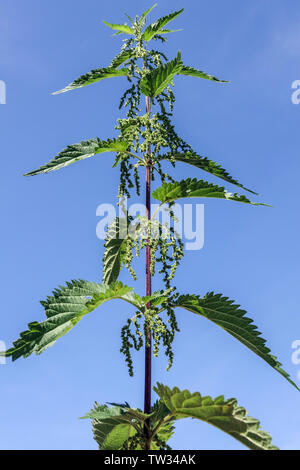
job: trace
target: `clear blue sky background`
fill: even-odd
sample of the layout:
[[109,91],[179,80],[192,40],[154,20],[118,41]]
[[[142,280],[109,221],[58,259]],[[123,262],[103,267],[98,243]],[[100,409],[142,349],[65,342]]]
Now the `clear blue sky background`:
[[[299,134],[300,106],[291,104],[291,83],[300,77],[300,6],[296,0],[209,1],[161,0],[150,20],[185,6],[184,14],[172,24],[185,31],[170,36],[165,50],[171,59],[180,47],[184,63],[232,81],[224,85],[194,78],[176,78],[176,125],[179,132],[198,152],[219,162],[244,184],[260,193],[260,200],[273,204],[274,208],[254,207],[223,201],[205,201],[205,246],[200,252],[188,252],[176,276],[179,292],[203,294],[211,290],[224,293],[247,309],[275,354],[296,382],[298,369],[291,361],[291,342],[300,338],[299,301]],[[43,321],[44,315],[39,301],[65,280],[80,278],[98,281],[101,277],[102,242],[96,238],[96,207],[102,202],[114,202],[118,183],[118,169],[111,169],[113,156],[109,153],[49,175],[25,178],[21,175],[39,166],[69,144],[98,136],[103,139],[116,135],[114,128],[120,91],[126,87],[126,80],[109,80],[63,95],[51,96],[51,92],[61,88],[80,75],[96,67],[108,65],[119,50],[120,40],[100,21],[124,22],[123,12],[133,16],[151,6],[151,1],[52,0],[47,2],[39,0],[0,0],[0,79],[7,83],[7,104],[0,106],[1,138],[1,291],[0,338],[10,346],[31,320]],[[129,378],[120,352],[120,329],[126,320],[128,306],[115,302],[106,304],[84,320],[43,354],[0,366],[0,449],[95,449],[89,422],[76,419],[90,409],[94,401],[129,401],[133,406],[143,407],[143,353],[136,355],[136,377]],[[175,341],[175,366],[167,373],[164,355],[154,362],[154,379],[204,394],[234,396],[272,433],[275,444],[284,449],[300,449],[299,408],[300,394],[269,366],[215,325],[182,310],[177,313],[182,332]],[[191,420],[179,422],[171,445],[176,449],[239,449],[244,447],[214,428]],[[178,166],[179,176],[205,176],[191,167]],[[144,282],[141,278],[135,288],[144,293]],[[133,283],[125,272],[120,279]]]

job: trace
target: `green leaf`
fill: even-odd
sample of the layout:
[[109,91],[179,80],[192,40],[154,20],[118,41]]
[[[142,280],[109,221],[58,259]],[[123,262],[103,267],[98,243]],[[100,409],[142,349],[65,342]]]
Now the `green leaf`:
[[185,75],[197,77],[205,79],[219,82],[224,83],[229,83],[229,81],[225,80],[221,80],[215,77],[204,72],[188,66],[183,66],[181,70],[180,75]]
[[54,171],[67,166],[73,163],[93,156],[100,153],[111,152],[125,152],[129,145],[125,140],[108,139],[107,141],[102,141],[98,138],[95,139],[92,139],[68,146],[56,156],[46,164],[42,166],[38,169],[25,174],[24,176],[30,176],[45,173],[49,173],[50,171]]
[[168,416],[170,411],[162,400],[156,400],[151,409],[151,422],[154,424],[160,423],[164,421]]
[[141,298],[144,305],[148,304],[147,303],[151,302],[153,308],[154,307],[160,305],[165,302],[168,301],[169,295],[173,290],[173,288],[169,288],[171,289],[156,291],[151,294],[151,296],[144,296]]
[[[158,436],[162,440],[166,443],[173,436],[174,428],[171,422],[164,422],[164,418],[168,417],[169,411],[161,400],[154,404],[149,415],[144,413],[140,410],[131,408],[128,403],[122,404],[110,403],[111,407],[104,405],[95,404],[94,408],[80,419],[92,419],[93,432],[94,438],[98,444],[100,450],[122,450],[126,445],[128,438],[139,434],[140,437],[143,434],[146,420],[148,419],[149,433],[152,438],[151,446],[151,450],[160,450],[153,439],[154,435]],[[139,445],[135,450],[141,450]]]
[[141,24],[141,23],[152,10],[153,9],[157,6],[157,3],[156,3],[142,14],[140,19],[139,24]]
[[247,415],[247,411],[243,408],[237,405],[236,399],[225,400],[222,395],[214,399],[208,396],[201,396],[199,392],[191,393],[187,390],[180,391],[176,386],[172,389],[162,384],[158,383],[154,389],[169,410],[174,419],[181,419],[191,417],[211,424],[230,435],[252,450],[279,450],[271,442],[272,438],[269,434],[261,429],[260,424],[258,420]]
[[182,198],[199,197],[204,198],[216,198],[230,200],[255,205],[261,205],[266,206],[268,204],[251,202],[245,195],[232,194],[225,190],[225,188],[206,182],[206,181],[188,178],[179,182],[168,183],[164,183],[152,193],[153,198],[158,200],[162,203],[169,203]]
[[125,410],[123,406],[118,406],[109,407],[106,405],[102,405],[96,404],[93,410],[82,418],[89,418],[93,420],[92,422],[94,438],[98,445],[100,450],[121,450],[123,445],[128,439],[136,434],[136,430],[133,425],[133,417]]
[[[172,420],[170,423],[162,424],[158,431],[156,435],[160,440],[165,442],[166,443],[171,439],[174,434],[175,430],[175,428],[172,424]],[[153,439],[151,442],[151,450],[162,450],[157,445]],[[171,449],[170,446],[169,449]]]
[[186,152],[188,153],[175,154],[169,153],[161,157],[161,160],[168,159],[173,159],[180,162],[185,163],[192,165],[213,175],[228,182],[241,188],[253,194],[257,195],[257,193],[245,187],[241,184],[235,179],[230,176],[228,172],[215,162],[211,160],[206,157],[203,157],[193,152]]
[[173,20],[183,12],[184,8],[180,10],[165,16],[159,19],[154,23],[148,26],[145,30],[143,34],[143,39],[147,42],[153,38],[156,34],[161,34],[161,31],[163,27],[171,21]]
[[92,84],[107,78],[119,77],[122,76],[128,76],[130,71],[126,68],[119,69],[115,69],[111,67],[106,67],[108,68],[103,68],[95,69],[88,73],[81,76],[66,87],[51,94],[55,95],[66,92]]
[[109,227],[107,233],[105,243],[105,248],[103,260],[103,283],[109,284],[116,281],[120,273],[121,269],[126,253],[127,233],[127,229],[129,221],[125,217],[121,219],[117,217],[112,223]]
[[109,67],[109,68],[116,69],[125,62],[129,60],[134,57],[134,49],[125,49],[125,50],[120,52],[112,61]]
[[299,390],[295,383],[290,378],[289,374],[282,369],[281,364],[276,357],[272,355],[270,349],[265,345],[266,341],[260,336],[261,334],[253,323],[253,320],[245,316],[247,312],[243,310],[231,300],[221,295],[211,292],[206,294],[203,298],[195,295],[182,295],[171,305],[174,307],[180,307],[202,316],[215,323],[237,339],[264,360],[284,377]]
[[46,320],[42,322],[33,322],[28,324],[29,330],[22,332],[19,339],[14,342],[12,348],[0,354],[1,356],[12,357],[13,361],[22,356],[27,357],[33,353],[39,354],[52,345],[61,337],[74,327],[86,314],[90,313],[106,301],[114,299],[121,299],[133,304],[136,308],[140,308],[141,298],[133,293],[131,288],[119,282],[109,285],[92,283],[84,280],[73,280],[66,285],[55,290],[52,296],[47,297],[46,301],[41,302],[45,310]]
[[134,21],[133,20],[126,12],[125,15],[133,25]]
[[127,34],[132,35],[134,34],[133,31],[128,25],[124,24],[112,24],[107,22],[103,20],[104,23],[109,27],[114,30],[117,30],[118,32]]
[[179,32],[183,30],[181,29],[171,30],[163,29],[165,30],[161,30],[159,33],[160,35],[165,34],[173,33],[175,32]]
[[180,73],[180,71],[182,66],[181,55],[178,51],[177,57],[171,61],[154,69],[149,73],[141,80],[140,85],[141,90],[144,95],[153,98],[162,92],[172,81],[175,76]]

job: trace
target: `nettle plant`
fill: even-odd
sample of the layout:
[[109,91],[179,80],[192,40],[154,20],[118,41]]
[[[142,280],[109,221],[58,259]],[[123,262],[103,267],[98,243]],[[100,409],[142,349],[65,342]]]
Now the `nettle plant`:
[[[261,429],[258,420],[248,416],[246,410],[237,404],[236,399],[220,396],[213,398],[157,383],[154,389],[158,397],[153,405],[151,401],[151,364],[153,356],[157,356],[162,345],[168,358],[168,367],[172,367],[173,357],[172,345],[178,328],[175,310],[181,308],[208,319],[226,331],[263,359],[296,387],[277,359],[270,351],[253,322],[240,307],[223,295],[210,292],[203,296],[195,294],[180,294],[171,283],[183,254],[183,244],[174,227],[174,202],[183,198],[217,198],[249,204],[261,205],[251,201],[244,195],[229,193],[224,187],[196,178],[176,181],[163,170],[162,164],[168,163],[175,168],[177,162],[186,163],[253,194],[218,164],[198,154],[176,132],[171,120],[175,99],[172,80],[178,75],[197,77],[216,82],[225,82],[192,67],[183,65],[180,52],[170,62],[162,51],[150,47],[152,43],[165,42],[167,34],[175,32],[164,27],[182,13],[183,9],[165,16],[146,26],[146,19],[153,7],[133,20],[127,15],[130,24],[104,24],[116,31],[115,35],[126,34],[121,50],[108,67],[96,69],[82,76],[58,93],[70,91],[113,77],[126,77],[129,86],[120,100],[120,109],[125,109],[125,116],[117,120],[118,137],[105,140],[97,138],[68,146],[47,164],[26,175],[34,175],[50,172],[104,152],[114,152],[116,156],[113,167],[120,167],[119,204],[124,204],[124,198],[135,192],[140,196],[141,176],[145,177],[146,216],[131,217],[125,210],[124,217],[117,217],[108,228],[105,244],[102,283],[74,280],[55,290],[42,304],[46,317],[45,321],[29,323],[28,327],[4,354],[15,360],[21,356],[26,357],[33,353],[40,354],[70,330],[86,315],[97,309],[104,302],[120,298],[135,308],[135,314],[129,317],[121,332],[121,351],[125,357],[129,373],[133,375],[132,350],[145,350],[145,385],[143,410],[131,407],[128,403],[96,405],[85,417],[92,420],[94,436],[101,450],[134,449],[157,450],[170,449],[167,443],[173,434],[176,420],[190,417],[210,423],[254,450],[274,450],[270,435]],[[132,264],[134,257],[139,257],[143,249],[145,253],[146,275],[146,296],[141,296],[118,280],[122,266],[126,267],[135,280],[136,276]],[[156,178],[161,183],[152,195],[169,213],[171,224],[162,224],[151,214],[151,185]],[[165,287],[152,293],[151,280],[155,273]]]

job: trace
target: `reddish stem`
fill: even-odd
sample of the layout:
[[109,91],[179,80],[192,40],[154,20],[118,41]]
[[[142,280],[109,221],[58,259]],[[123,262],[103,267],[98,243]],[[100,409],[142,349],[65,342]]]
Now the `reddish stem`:
[[[145,347],[145,377],[144,400],[144,412],[148,414],[151,412],[151,377],[152,355],[152,346],[151,329],[148,327],[146,327],[146,341],[147,343]],[[150,193],[151,187],[151,161],[149,156],[147,164],[146,171],[146,216],[149,221],[151,217],[151,197]],[[151,258],[149,240],[147,240],[146,249],[146,296],[151,296],[151,271],[150,273]],[[147,114],[149,111],[149,99],[150,98],[146,97],[146,108]],[[146,450],[150,450],[150,445],[149,440],[146,444]],[[147,303],[147,308],[151,308],[151,302]],[[146,152],[150,155],[150,146]],[[145,428],[146,435],[148,434],[146,426]]]

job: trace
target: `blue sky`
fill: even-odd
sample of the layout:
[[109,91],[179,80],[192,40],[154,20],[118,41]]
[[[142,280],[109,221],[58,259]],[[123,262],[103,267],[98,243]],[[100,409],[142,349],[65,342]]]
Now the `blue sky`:
[[[184,31],[170,36],[165,51],[171,59],[180,47],[184,63],[232,81],[224,85],[194,78],[180,77],[175,81],[177,98],[174,121],[180,134],[200,153],[220,163],[245,185],[259,192],[259,200],[272,204],[274,208],[254,207],[223,201],[205,201],[205,246],[200,252],[187,252],[177,274],[176,282],[179,292],[201,294],[213,290],[234,299],[246,309],[268,341],[268,345],[296,382],[299,368],[291,362],[291,343],[300,337],[299,300],[299,193],[298,188],[300,107],[291,103],[291,83],[300,78],[300,9],[298,1],[256,0],[250,2],[162,0],[151,15],[151,20],[185,6],[185,12],[172,24]],[[62,0],[49,2],[37,0],[0,0],[0,78],[7,84],[7,105],[0,105],[1,139],[1,287],[0,339],[10,346],[31,320],[43,321],[44,315],[38,300],[45,298],[57,285],[71,279],[82,278],[94,281],[101,279],[102,242],[96,238],[96,209],[99,204],[114,202],[118,183],[118,169],[112,169],[112,155],[88,160],[51,174],[25,179],[22,174],[38,167],[67,145],[98,136],[103,139],[115,136],[118,100],[126,80],[109,80],[64,95],[52,96],[51,92],[58,90],[83,73],[109,63],[119,50],[120,42],[101,21],[122,22],[124,11],[133,16],[152,6],[150,1],[111,2]],[[106,304],[84,320],[43,354],[0,366],[0,449],[95,449],[89,422],[76,419],[89,410],[95,400],[101,403],[126,400],[136,407],[143,407],[143,353],[136,355],[135,378],[129,378],[120,351],[120,332],[129,312],[118,302]],[[264,362],[216,326],[181,309],[178,315],[181,332],[175,342],[175,364],[170,372],[165,372],[166,362],[164,356],[154,362],[154,380],[214,396],[236,397],[273,437],[274,443],[284,449],[300,449],[299,410],[300,393]],[[239,449],[244,447],[214,428],[192,420],[179,422],[171,443],[174,449]],[[191,168],[177,166],[180,177],[207,177]],[[134,288],[143,295],[144,283],[142,276]],[[134,284],[124,272],[120,280]]]

